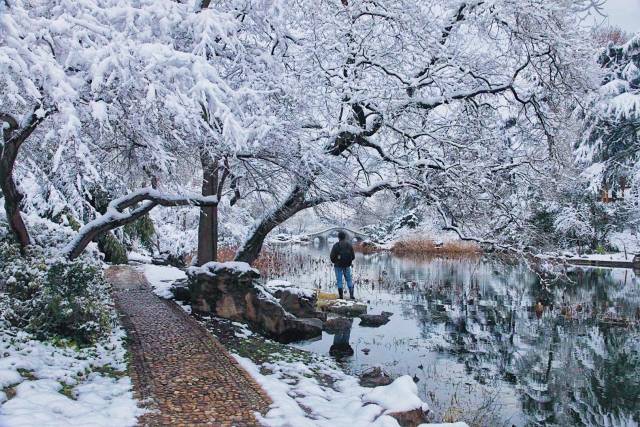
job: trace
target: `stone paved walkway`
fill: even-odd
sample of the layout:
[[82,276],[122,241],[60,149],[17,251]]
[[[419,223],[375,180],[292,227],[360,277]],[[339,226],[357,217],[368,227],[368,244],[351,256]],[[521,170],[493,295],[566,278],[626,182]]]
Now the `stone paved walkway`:
[[139,424],[146,426],[231,426],[242,427],[259,425],[254,415],[255,411],[265,413],[271,401],[263,390],[208,331],[173,302],[162,299],[153,294],[142,273],[126,266],[115,266],[108,269],[106,275],[114,288],[114,299],[130,341],[129,349],[133,355],[130,372],[134,385],[135,394],[151,411],[139,419]]

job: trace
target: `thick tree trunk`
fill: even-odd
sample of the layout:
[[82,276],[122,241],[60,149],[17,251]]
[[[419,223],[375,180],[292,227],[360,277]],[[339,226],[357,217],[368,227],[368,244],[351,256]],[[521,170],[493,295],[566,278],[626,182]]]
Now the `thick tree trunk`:
[[251,264],[257,259],[267,236],[274,228],[293,216],[297,213],[311,206],[305,199],[306,188],[297,186],[277,209],[271,214],[265,217],[252,232],[249,237],[238,251],[235,257],[235,261],[241,261]]
[[20,207],[23,196],[18,189],[13,176],[14,166],[21,146],[37,127],[48,115],[50,111],[37,115],[33,113],[24,127],[20,128],[18,122],[11,116],[0,112],[0,127],[2,131],[3,142],[0,148],[0,185],[4,198],[4,205],[9,226],[16,239],[23,249],[31,243],[29,234],[21,215]]
[[[202,265],[208,262],[217,260],[218,232],[218,210],[217,205],[213,206],[202,207],[200,213],[198,233],[198,265]],[[202,190],[202,196],[212,196],[218,194],[218,190],[219,172],[217,159],[212,159],[209,153],[201,152],[201,160],[203,173]]]
[[[20,206],[23,196],[18,189],[13,178],[13,160],[10,159],[11,155],[7,157],[2,156],[0,163],[0,185],[4,198],[4,205],[10,230],[14,235],[21,247],[27,247],[30,243],[30,237],[27,229],[21,215]],[[10,150],[6,146],[5,150]]]

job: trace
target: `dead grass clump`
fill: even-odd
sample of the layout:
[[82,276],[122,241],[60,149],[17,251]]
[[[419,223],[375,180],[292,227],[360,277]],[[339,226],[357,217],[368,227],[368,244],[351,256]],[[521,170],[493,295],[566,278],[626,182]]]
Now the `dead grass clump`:
[[392,252],[397,255],[419,255],[436,254],[459,255],[473,255],[478,254],[482,251],[479,245],[473,242],[461,241],[462,240],[450,241],[439,243],[427,238],[414,237],[396,242],[392,248]]
[[[268,278],[281,276],[287,272],[287,259],[280,253],[263,248],[257,260],[251,264],[255,268],[260,272],[262,277],[268,279]],[[218,249],[218,262],[224,262],[233,261],[237,250],[237,248],[231,247],[222,247]]]
[[379,252],[381,251],[381,248],[375,244],[370,242],[358,242],[353,245],[353,247],[355,252],[361,253],[366,255]]

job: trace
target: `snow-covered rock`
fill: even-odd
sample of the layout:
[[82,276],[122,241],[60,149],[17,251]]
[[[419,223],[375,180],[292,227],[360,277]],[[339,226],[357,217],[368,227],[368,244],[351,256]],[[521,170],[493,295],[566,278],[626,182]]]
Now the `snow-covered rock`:
[[[252,268],[248,264],[235,262],[227,263],[210,262],[200,267],[189,268],[187,272],[189,277],[192,303],[193,309],[202,314],[214,313],[218,316],[235,321],[246,322],[256,329],[282,342],[288,342],[316,337],[322,334],[322,322],[318,319],[302,319],[289,312],[269,290],[257,282],[259,275],[258,271]],[[299,314],[315,311],[314,300],[306,300],[288,292],[280,291],[289,306]]]

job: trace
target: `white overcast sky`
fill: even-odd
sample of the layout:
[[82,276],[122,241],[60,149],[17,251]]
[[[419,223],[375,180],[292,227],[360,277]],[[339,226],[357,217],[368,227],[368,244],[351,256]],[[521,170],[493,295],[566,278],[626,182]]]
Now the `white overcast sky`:
[[640,0],[606,0],[604,7],[604,13],[609,16],[606,18],[599,17],[598,22],[604,22],[614,26],[620,27],[624,30],[631,33],[640,32]]

